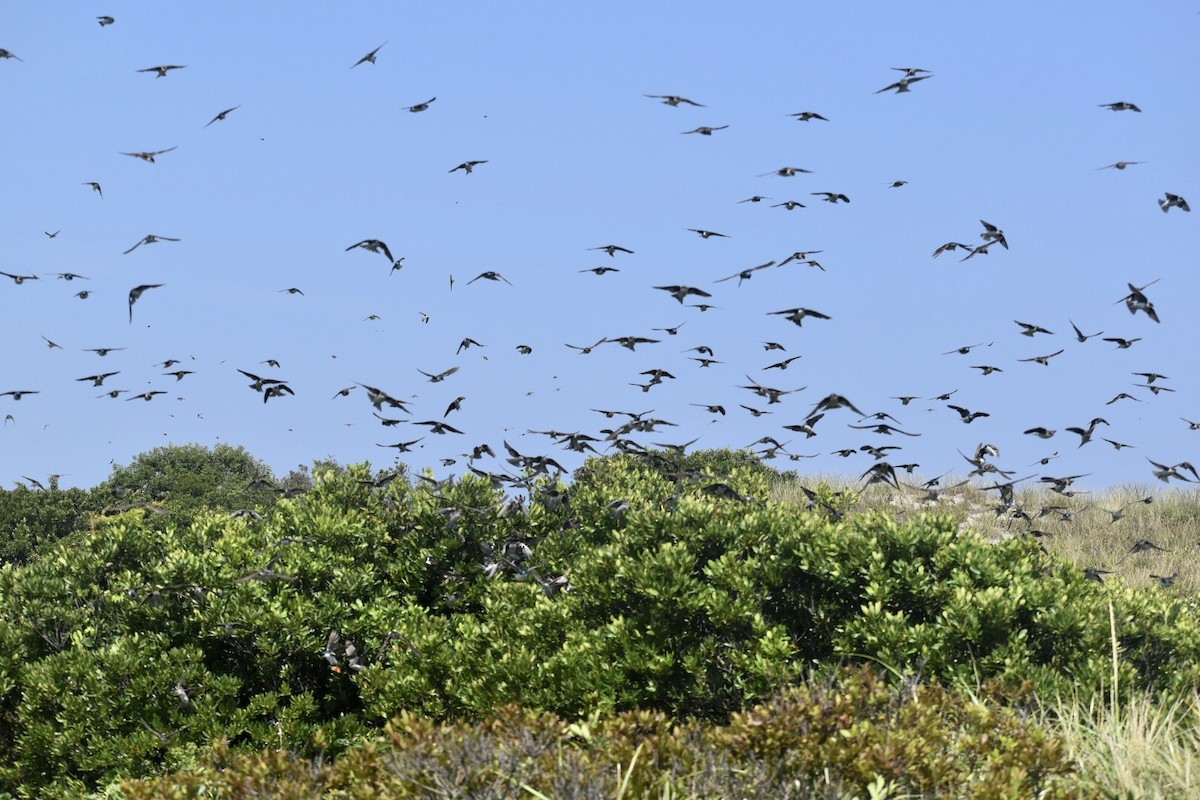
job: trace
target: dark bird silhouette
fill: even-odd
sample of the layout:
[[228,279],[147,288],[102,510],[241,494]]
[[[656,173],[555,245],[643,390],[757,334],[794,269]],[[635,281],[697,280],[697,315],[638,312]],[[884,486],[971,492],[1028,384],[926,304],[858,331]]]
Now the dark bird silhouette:
[[1118,337],[1104,337],[1104,341],[1112,342],[1116,344],[1116,349],[1127,349],[1142,338],[1139,337],[1131,339],[1126,339]]
[[1064,352],[1064,348],[1050,354],[1017,360],[1021,362],[1034,362],[1045,366],[1049,366],[1049,359],[1059,355]]
[[1069,321],[1076,335],[1077,340],[1081,343],[1085,343],[1089,338],[1093,338],[1102,335],[1103,331],[1092,334],[1084,334],[1070,319]]
[[156,163],[156,157],[158,156],[177,149],[177,145],[163,150],[155,151],[129,152],[121,152],[121,154],[141,159],[150,163]]
[[802,326],[803,319],[807,317],[824,320],[829,320],[831,317],[815,310],[806,308],[793,308],[772,312],[768,312],[769,315],[781,315],[798,326]]
[[460,367],[456,366],[437,374],[432,374],[419,369],[417,371],[429,378],[432,383],[441,382],[458,371]]
[[411,423],[413,424],[429,426],[431,433],[442,435],[449,433],[464,434],[462,431],[441,421],[430,420]]
[[413,113],[419,113],[428,109],[433,102],[438,98],[433,97],[425,102],[406,107],[402,107],[403,110]]
[[20,285],[27,281],[35,280],[39,280],[39,277],[35,275],[18,275],[0,271],[0,275],[12,279],[16,285]]
[[812,171],[803,168],[791,166],[785,166],[770,172],[758,175],[757,177],[771,176],[792,177],[798,174],[811,174]]
[[803,112],[797,112],[787,115],[793,117],[798,121],[803,122],[814,120],[828,121],[829,120],[817,112],[805,111]]
[[128,298],[129,322],[132,323],[132,310],[135,303],[142,295],[147,290],[164,286],[164,284],[143,284],[131,289]]
[[630,249],[616,245],[611,244],[603,246],[588,248],[590,250],[598,250],[605,251],[610,257],[614,257],[616,252],[621,252],[629,254],[633,254],[635,252]]
[[377,239],[365,239],[346,248],[347,252],[356,248],[361,248],[370,252],[383,254],[389,262],[393,262],[394,259],[390,250],[386,244],[382,241]]
[[399,452],[411,452],[412,446],[417,444],[422,441],[423,441],[424,437],[417,438],[419,439],[406,442],[399,442],[392,444],[377,444],[378,447],[394,448]]
[[9,390],[11,391],[0,392],[0,397],[5,396],[11,396],[14,401],[19,401],[26,395],[41,393],[40,390]]
[[461,163],[447,172],[452,173],[459,170],[463,170],[465,174],[471,174],[474,170],[475,167],[481,164],[488,163],[488,160],[472,160]]
[[1052,335],[1052,332],[1039,326],[1014,320],[1015,323],[1022,328],[1021,335],[1032,337],[1039,333]]
[[156,78],[166,77],[169,71],[185,68],[187,65],[165,65],[136,70],[140,73],[147,73],[152,72],[156,73]]
[[609,272],[621,271],[615,267],[601,266],[597,267],[579,270],[580,273],[590,272],[596,275],[601,276]]
[[726,234],[716,232],[702,229],[689,228],[688,230],[697,234],[704,239],[708,239],[712,237],[729,238]]
[[1124,101],[1119,101],[1113,103],[1099,104],[1098,107],[1107,108],[1113,111],[1132,111],[1140,113],[1142,111],[1139,107],[1132,103]]
[[267,386],[262,390],[263,394],[263,399],[264,405],[271,397],[282,397],[286,394],[294,395],[295,393],[285,382],[280,382],[273,385]]
[[142,245],[148,245],[162,241],[177,242],[182,240],[178,238],[160,236],[152,234],[148,234],[133,246],[122,253],[127,254],[132,252]]
[[76,379],[78,381],[92,381],[94,387],[99,387],[103,385],[104,380],[117,374],[119,374],[119,371],[113,371],[84,377]]
[[849,203],[850,201],[848,197],[844,194],[831,192],[815,192],[809,193],[815,196],[821,196],[824,201],[835,204],[839,202]]
[[365,55],[352,65],[351,69],[368,62],[372,64],[376,64],[376,55],[378,52],[387,42],[386,41]]
[[100,26],[103,27],[114,24],[116,20],[114,17],[105,15],[95,17],[98,21]]
[[823,412],[835,410],[839,408],[848,408],[862,417],[867,416],[848,399],[840,394],[831,393],[817,403],[807,416],[811,417],[819,412]]
[[738,278],[738,285],[740,286],[742,282],[751,278],[754,272],[768,268],[774,265],[775,261],[773,260],[760,265],[742,270],[732,275],[718,279],[713,282],[722,282]]
[[97,193],[103,198],[103,194],[101,184],[93,181],[87,182],[81,182],[81,185],[85,185],[89,186]]
[[1119,161],[1114,163],[1097,169],[1097,171],[1111,168],[1119,170],[1123,170],[1132,165],[1142,164],[1145,162],[1135,161]]
[[792,200],[788,200],[777,204],[774,204],[770,207],[783,207],[788,211],[792,211],[798,208],[807,208],[804,204],[798,201]]
[[698,134],[706,136],[711,136],[714,131],[717,131],[727,129],[729,125],[717,126],[719,127],[700,126],[690,131],[680,132],[684,134]]
[[700,289],[694,287],[682,285],[669,285],[667,286],[654,286],[655,289],[666,291],[672,295],[682,305],[685,298],[691,295],[708,298],[713,295]]
[[932,257],[936,258],[945,252],[951,252],[960,249],[970,251],[974,249],[970,246],[962,243],[951,241],[940,246],[933,252]]
[[1078,446],[1081,447],[1091,441],[1092,436],[1097,426],[1101,424],[1108,425],[1110,424],[1102,418],[1094,418],[1088,425],[1086,429],[1079,427],[1069,427],[1064,430],[1078,434],[1082,438]]
[[241,107],[238,105],[233,107],[223,110],[214,117],[204,126],[205,128],[218,121],[224,121],[229,113]]
[[480,279],[484,279],[497,282],[502,281],[510,285],[513,285],[497,271],[484,271],[468,282],[468,285]]
[[1164,213],[1168,212],[1172,207],[1176,207],[1185,212],[1190,212],[1190,208],[1186,200],[1182,197],[1168,192],[1163,199],[1158,200],[1161,209]]
[[965,424],[969,424],[978,418],[991,416],[986,412],[975,411],[973,412],[963,407],[955,405],[949,404],[946,406],[959,414],[961,419]]
[[912,74],[907,74],[899,80],[886,86],[875,92],[876,94],[886,92],[894,89],[896,94],[911,92],[910,84],[932,77],[932,74],[924,74],[920,75]]
[[697,107],[705,107],[702,105],[682,96],[670,95],[656,95],[646,94],[643,96],[653,99],[660,99],[665,104],[673,107],[677,107],[681,104],[686,104]]

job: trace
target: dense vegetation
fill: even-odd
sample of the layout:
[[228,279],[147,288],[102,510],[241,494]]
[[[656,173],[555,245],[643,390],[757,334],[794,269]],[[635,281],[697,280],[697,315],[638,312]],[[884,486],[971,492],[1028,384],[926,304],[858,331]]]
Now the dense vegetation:
[[1040,697],[1115,707],[1136,696],[1180,697],[1200,682],[1200,625],[1186,596],[1095,581],[1024,536],[986,542],[947,516],[848,512],[854,496],[819,487],[806,508],[770,499],[773,473],[726,451],[680,459],[621,456],[590,460],[569,485],[533,473],[513,496],[475,474],[447,482],[324,464],[279,481],[243,450],[156,449],[92,490],[0,491],[0,529],[10,561],[0,571],[0,794],[42,798],[105,789],[135,797],[248,796],[254,782],[296,786],[295,794],[346,793],[366,784],[390,795],[448,796],[473,786],[498,796],[774,795],[800,797],[1088,797],[1063,744],[1035,718]]

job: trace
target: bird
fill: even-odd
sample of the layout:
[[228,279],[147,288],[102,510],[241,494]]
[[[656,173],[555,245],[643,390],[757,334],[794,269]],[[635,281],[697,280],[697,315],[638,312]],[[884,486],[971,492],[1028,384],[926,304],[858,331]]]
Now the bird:
[[597,250],[604,251],[611,257],[615,257],[615,252],[623,252],[629,254],[634,254],[632,250],[622,246],[611,244],[602,246],[589,248],[589,250]]
[[660,99],[665,104],[673,107],[677,107],[681,104],[686,104],[697,107],[705,107],[702,105],[682,96],[670,95],[658,95],[644,94],[645,97],[653,99]]
[[988,412],[972,411],[960,406],[949,404],[946,406],[959,414],[961,419],[965,424],[969,424],[978,418],[991,416]]
[[806,208],[806,206],[798,201],[788,200],[777,204],[774,204],[770,207],[782,207],[789,211],[792,211],[798,208]]
[[1107,108],[1113,111],[1132,111],[1140,113],[1141,109],[1136,105],[1132,103],[1124,101],[1120,101],[1116,102],[1103,104],[1098,104],[1098,107]]
[[1109,425],[1108,421],[1098,417],[1091,420],[1086,429],[1081,427],[1069,427],[1064,430],[1080,435],[1081,439],[1079,446],[1080,448],[1090,441],[1095,430],[1099,424]]
[[406,442],[399,442],[391,444],[377,444],[378,447],[394,448],[399,452],[410,452],[412,446],[417,444],[422,441],[423,441],[424,437],[417,438],[419,439]]
[[376,64],[376,54],[387,43],[386,41],[365,55],[352,65],[351,69],[352,69],[365,62]]
[[448,406],[444,413],[443,418],[447,417],[451,413],[455,411],[460,411],[462,402],[466,399],[464,396],[457,396]]
[[642,337],[632,336],[626,336],[622,337],[606,339],[607,341],[619,344],[634,352],[637,344],[659,343],[659,340]]
[[379,253],[385,256],[390,263],[394,261],[391,251],[383,241],[376,239],[365,239],[357,243],[353,244],[346,248],[347,252],[356,248],[361,248],[373,253]]
[[768,315],[785,315],[787,319],[797,325],[802,327],[803,318],[810,317],[823,320],[830,320],[831,317],[821,312],[806,308],[793,308],[772,312],[768,312]]
[[81,185],[89,186],[97,193],[103,198],[103,194],[101,184],[97,182],[91,181],[86,182],[81,182]]
[[292,287],[284,289],[278,290],[281,293],[286,293],[294,295],[299,295],[303,296],[304,292],[300,289],[296,287]]
[[121,152],[121,154],[141,159],[150,163],[156,163],[156,157],[163,154],[177,149],[177,145],[163,150],[155,151],[129,152]]
[[932,74],[925,74],[921,75],[911,74],[907,74],[899,80],[890,84],[875,92],[876,94],[885,92],[894,89],[896,94],[910,92],[910,84],[933,77]]
[[23,63],[23,59],[21,59],[11,52],[6,49],[0,48],[0,59],[11,59],[16,60]]
[[579,270],[580,273],[585,273],[589,272],[599,276],[601,276],[609,272],[621,271],[615,267],[601,266],[597,267]]
[[683,285],[668,285],[666,286],[658,286],[652,287],[658,290],[668,291],[682,306],[685,298],[691,295],[707,298],[713,296],[705,291],[694,287]]
[[1052,335],[1052,332],[1039,326],[1014,320],[1015,323],[1022,328],[1021,335],[1032,337],[1039,333]]
[[450,433],[463,434],[463,431],[455,428],[443,422],[434,420],[414,422],[413,425],[426,425],[430,427],[430,433],[442,435],[448,432]]
[[771,267],[776,263],[773,260],[754,267],[748,268],[729,276],[718,279],[713,282],[722,282],[738,278],[739,287],[745,280],[749,280],[754,272]]
[[1172,207],[1176,207],[1185,212],[1189,212],[1190,208],[1187,202],[1183,197],[1167,192],[1164,198],[1158,201],[1161,209],[1166,214]]
[[1069,321],[1076,335],[1077,340],[1081,343],[1085,343],[1090,338],[1102,335],[1103,331],[1092,334],[1084,334],[1073,321]]
[[100,26],[103,27],[114,24],[116,20],[114,17],[105,15],[95,17],[98,21]]
[[80,299],[86,300],[90,296],[91,292],[87,290],[83,290],[75,294],[74,296]]
[[46,337],[42,335],[42,337],[47,343],[49,349],[63,349],[60,345]]
[[452,173],[459,170],[464,170],[465,174],[471,174],[476,166],[482,164],[489,162],[486,160],[473,160],[461,163],[448,172]]
[[264,387],[262,391],[264,405],[271,397],[282,397],[286,394],[294,395],[295,393],[285,382],[279,382],[272,385]]
[[150,289],[159,288],[166,284],[142,284],[131,289],[128,298],[129,322],[132,323],[132,310],[134,305],[144,292]]
[[137,399],[141,399],[147,402],[151,401],[156,395],[166,394],[165,390],[152,390],[137,394],[125,399],[128,402]]
[[484,271],[468,282],[468,286],[478,280],[483,279],[494,281],[503,281],[511,286],[512,284],[498,272],[494,271]]
[[1118,337],[1104,337],[1104,341],[1112,342],[1116,344],[1116,349],[1127,349],[1142,338],[1139,337],[1131,339],[1126,339]]
[[765,200],[773,199],[772,198],[756,195],[737,202],[738,204],[745,203],[759,203]]
[[187,65],[163,65],[137,70],[137,72],[143,73],[156,72],[156,78],[166,77],[169,71],[185,68]]
[[486,347],[483,345],[477,341],[469,337],[465,337],[460,343],[456,352],[456,355],[461,353],[465,349],[469,349],[471,346]]
[[772,175],[786,177],[792,177],[800,173],[811,174],[811,170],[792,166],[785,166],[770,172],[758,175],[757,177],[771,176]]
[[990,365],[973,365],[972,368],[981,370],[981,374],[984,376],[990,375],[997,372],[1003,372],[1002,368]]
[[455,366],[441,373],[434,374],[423,371],[418,368],[417,371],[429,378],[431,383],[437,383],[442,381],[459,370],[459,366]]
[[945,252],[951,252],[960,249],[967,250],[969,251],[974,249],[970,246],[959,242],[951,241],[940,246],[933,252],[932,257],[936,258]]
[[517,351],[523,355],[530,355],[533,351],[532,347],[522,344],[516,346]]
[[711,136],[714,131],[717,131],[727,129],[730,125],[725,125],[716,127],[701,126],[689,131],[681,132],[683,134],[698,134],[706,136]]
[[145,243],[147,245],[162,241],[177,242],[182,240],[178,238],[160,236],[152,234],[148,234],[123,253],[124,254],[129,254]]
[[56,238],[61,233],[61,229],[52,233],[44,230],[44,233],[47,237],[52,239]]
[[791,363],[803,357],[798,355],[796,355],[764,367],[763,369],[775,369],[786,370]]
[[36,394],[40,393],[40,390],[12,390],[4,392],[0,392],[0,396],[11,396],[14,401],[20,401],[25,395]]
[[988,343],[978,343],[971,345],[958,347],[952,350],[942,353],[943,355],[956,354],[960,354],[965,355],[970,353],[975,348],[985,346],[989,347],[993,345],[993,341]]
[[797,121],[804,122],[813,120],[830,121],[819,113],[808,111],[800,112],[791,113],[787,116],[795,117]]
[[106,348],[88,348],[83,350],[86,352],[95,352],[98,356],[103,357],[107,356],[111,352],[120,351],[126,349],[123,347],[110,347]]
[[842,395],[835,393],[831,393],[817,403],[807,416],[810,418],[816,413],[835,410],[839,408],[847,408],[863,417],[867,416],[848,399]]
[[1145,162],[1137,161],[1119,161],[1114,163],[1097,169],[1097,171],[1111,168],[1119,170],[1123,170],[1132,165],[1142,164]]
[[729,238],[728,235],[712,231],[702,229],[688,228],[689,231],[697,233],[702,239],[708,239],[712,237]]
[[835,204],[839,202],[849,203],[850,201],[848,197],[844,194],[829,192],[813,192],[809,194],[816,196],[821,196],[824,201]]
[[114,371],[84,377],[76,379],[78,381],[92,381],[94,387],[99,387],[103,385],[104,380],[115,375],[119,374],[119,371]]
[[1034,362],[1045,366],[1049,366],[1049,359],[1059,355],[1064,352],[1064,348],[1050,354],[1017,360],[1021,362]]
[[224,121],[229,113],[241,107],[238,105],[233,107],[223,110],[210,120],[204,127],[206,128],[210,125],[218,121]]
[[1056,431],[1052,429],[1048,429],[1044,427],[1036,427],[1023,431],[1023,434],[1028,435],[1033,435],[1042,439],[1047,439],[1051,438],[1055,435]]
[[427,110],[430,106],[437,98],[435,96],[426,101],[410,106],[401,108],[401,110],[407,111],[413,113],[419,113]]
[[1126,283],[1131,292],[1116,302],[1124,302],[1131,315],[1136,315],[1137,311],[1142,311],[1156,323],[1161,322],[1153,305],[1144,293],[1145,289],[1158,282],[1158,278],[1143,286],[1137,287],[1130,283]]
[[18,275],[0,271],[0,275],[12,279],[17,286],[31,280],[41,280],[37,275]]
[[980,222],[985,230],[980,234],[980,238],[984,239],[986,243],[997,242],[1006,249],[1010,249],[1009,248],[1004,232],[996,226],[981,219]]

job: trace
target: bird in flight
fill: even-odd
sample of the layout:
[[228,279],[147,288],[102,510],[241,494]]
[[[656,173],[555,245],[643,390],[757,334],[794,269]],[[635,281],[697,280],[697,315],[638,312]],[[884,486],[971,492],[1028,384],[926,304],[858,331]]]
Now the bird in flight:
[[156,157],[163,154],[177,149],[177,145],[173,147],[157,151],[131,152],[121,152],[121,154],[141,159],[150,163],[156,163]]
[[1097,171],[1110,168],[1119,170],[1123,170],[1132,165],[1142,164],[1145,162],[1137,161],[1119,161],[1114,163],[1097,169]]
[[15,284],[20,285],[29,280],[39,280],[39,277],[35,275],[19,275],[11,274],[6,272],[0,271],[0,276],[8,277],[13,280]]
[[1032,337],[1039,333],[1048,334],[1052,334],[1052,332],[1039,326],[1014,320],[1014,322],[1023,328],[1021,335]]
[[365,62],[376,63],[376,53],[387,43],[386,41],[365,55],[354,64],[351,68],[352,69]]
[[722,282],[738,278],[738,285],[740,286],[742,282],[751,278],[753,273],[756,271],[768,268],[774,265],[775,261],[773,260],[760,265],[742,270],[732,275],[717,280],[714,282]]
[[1158,202],[1162,211],[1166,214],[1172,207],[1176,207],[1186,212],[1190,211],[1187,201],[1183,197],[1167,192],[1164,199],[1160,199]]
[[166,241],[175,242],[182,241],[178,238],[160,236],[152,234],[148,234],[133,246],[124,252],[123,254],[128,254],[139,247],[144,244],[149,245],[161,241]]
[[610,257],[614,257],[617,251],[632,254],[635,252],[625,247],[611,244],[603,246],[588,248],[590,250],[601,250],[606,252]]
[[685,298],[690,295],[695,295],[701,297],[711,297],[712,295],[700,289],[694,287],[682,285],[670,285],[666,286],[656,286],[652,288],[669,292],[682,305]]
[[18,61],[23,63],[23,60],[18,57],[6,49],[0,48],[0,58],[5,59],[14,59]]
[[839,202],[849,203],[850,201],[846,195],[838,193],[828,192],[813,192],[809,194],[816,196],[821,196],[824,201],[835,204]]
[[429,378],[431,382],[436,383],[444,380],[458,371],[460,367],[456,366],[438,374],[432,374],[419,369],[417,371]]
[[803,319],[807,317],[812,317],[817,319],[828,320],[832,318],[820,312],[806,308],[793,308],[774,312],[767,312],[771,315],[786,315],[786,319],[801,327]]
[[161,78],[166,76],[170,71],[185,68],[187,65],[163,65],[137,70],[137,72],[144,73],[154,72],[157,73],[156,78]]
[[581,273],[589,272],[601,276],[609,272],[621,271],[616,268],[604,266],[597,267],[580,270],[578,271]]
[[494,271],[484,271],[468,282],[468,286],[478,280],[483,279],[494,281],[503,281],[511,286],[512,284],[498,272]]
[[414,113],[418,113],[427,110],[430,106],[437,98],[436,97],[432,97],[425,102],[406,107],[402,107],[402,110]]
[[96,17],[101,27],[114,24],[116,20],[114,17],[106,15]]
[[117,374],[119,374],[119,371],[114,371],[84,377],[76,379],[78,381],[92,381],[94,387],[99,387],[103,385],[104,380]]
[[132,310],[134,305],[144,292],[150,289],[163,287],[165,284],[142,284],[132,289],[129,294],[128,300],[129,322],[132,323]]
[[770,172],[761,174],[756,177],[772,176],[773,175],[785,177],[792,177],[800,173],[811,174],[812,170],[791,166],[786,166]]
[[801,202],[793,200],[788,200],[778,204],[774,204],[770,207],[782,207],[789,211],[793,211],[797,208],[805,208],[806,206]]
[[705,107],[702,105],[682,96],[668,95],[656,95],[646,94],[645,97],[662,100],[664,104],[674,107],[678,107],[681,103],[691,105],[697,107]]
[[346,248],[347,252],[356,248],[361,248],[373,253],[382,253],[390,262],[394,261],[393,257],[388,247],[383,241],[376,239],[365,239]]
[[907,74],[899,80],[886,86],[875,92],[876,94],[886,92],[894,89],[896,94],[911,92],[910,84],[932,77],[932,74],[925,74],[919,75],[911,74]]
[[110,347],[106,348],[88,348],[83,350],[86,352],[95,352],[98,356],[103,357],[107,356],[111,352],[120,351],[126,349],[122,347]]
[[457,166],[448,172],[452,173],[459,170],[464,170],[465,174],[471,174],[476,166],[482,164],[489,162],[486,160],[474,160],[461,163]]
[[708,230],[690,228],[686,230],[696,233],[703,239],[708,239],[712,237],[729,238],[728,235]]
[[1035,362],[1042,365],[1047,366],[1049,365],[1049,359],[1061,354],[1065,351],[1062,349],[1050,354],[1030,358],[1018,359],[1021,362]]
[[241,107],[238,105],[233,107],[226,109],[219,113],[204,126],[206,128],[210,125],[216,122],[225,120],[228,114]]
[[80,184],[89,186],[103,198],[103,194],[101,184],[93,181],[83,182]]
[[806,111],[793,113],[787,115],[797,119],[797,121],[804,122],[815,120],[827,121],[829,120],[817,112]]
[[12,390],[0,393],[0,397],[5,396],[11,396],[15,402],[22,399],[23,396],[27,395],[40,393],[40,390]]
[[1085,343],[1090,338],[1102,335],[1103,331],[1092,334],[1084,334],[1070,319],[1069,321],[1075,332],[1077,340],[1081,343]]
[[1107,108],[1113,111],[1132,111],[1140,113],[1141,109],[1133,103],[1122,101],[1112,103],[1098,104],[1098,107]]
[[717,131],[727,129],[730,125],[725,125],[717,127],[701,126],[689,131],[681,132],[684,134],[698,134],[706,136],[711,136],[714,131]]

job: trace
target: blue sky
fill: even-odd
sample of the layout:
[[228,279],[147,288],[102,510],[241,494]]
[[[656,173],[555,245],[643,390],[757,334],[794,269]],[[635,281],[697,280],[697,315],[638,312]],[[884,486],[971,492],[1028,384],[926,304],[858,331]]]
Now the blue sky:
[[[139,453],[167,443],[241,444],[280,474],[319,458],[390,465],[389,443],[424,439],[402,458],[414,468],[461,473],[474,445],[549,454],[573,468],[582,458],[527,430],[597,432],[613,423],[590,408],[644,412],[678,424],[636,441],[741,447],[770,435],[806,459],[773,461],[778,467],[856,476],[875,462],[864,452],[844,459],[830,453],[867,444],[903,446],[888,461],[919,464],[924,477],[970,469],[956,451],[994,442],[998,466],[1024,474],[1089,474],[1088,486],[1154,482],[1148,462],[1200,461],[1200,435],[1179,418],[1199,420],[1197,216],[1157,205],[1167,191],[1200,203],[1197,93],[1181,60],[1200,35],[1195,3],[1104,3],[1079,16],[1068,4],[588,3],[304,4],[284,15],[277,4],[116,2],[82,12],[47,3],[8,3],[0,27],[0,72],[5,213],[0,216],[0,271],[40,280],[0,279],[1,391],[37,390],[19,400],[0,395],[0,485],[61,472],[63,485],[92,486]],[[868,413],[888,411],[913,438],[848,428],[859,417],[846,409],[826,414],[813,438],[787,431],[833,391]],[[983,245],[981,219],[1003,228],[1009,245],[961,262],[961,251],[930,257],[946,241]],[[408,402],[403,424],[383,428],[360,383]],[[824,270],[795,263],[756,271],[748,282],[716,280],[799,251],[814,251]],[[237,370],[286,381],[295,394],[264,401]],[[1155,280],[1146,290],[1162,322],[1129,313],[1120,298]],[[705,312],[652,287],[690,285],[711,293]],[[624,335],[660,339],[631,351],[609,342],[584,355],[566,347]],[[896,66],[930,71],[905,94],[876,91],[902,77]],[[438,435],[412,423],[439,419],[456,396],[467,398],[444,420],[465,433]],[[772,405],[746,390],[749,381],[796,392]],[[799,306],[829,315],[797,326],[773,312]],[[1070,326],[1137,341],[1126,350],[1098,337],[1079,344]],[[966,424],[937,395],[957,390],[949,402],[991,415]],[[379,238],[404,266],[348,245]],[[1106,419],[1089,445],[1064,429]],[[156,365],[170,358],[194,373],[178,381]],[[141,295],[129,323],[128,293],[139,284],[164,284]],[[680,95],[703,105],[674,107],[644,95]],[[1133,372],[1169,375],[1153,395]],[[720,363],[701,369],[690,349],[704,345]],[[642,392],[652,368],[676,376]],[[124,252],[149,234],[179,238]],[[153,164],[121,154],[168,149]],[[1038,425],[1059,431],[1047,441],[1021,433]],[[1025,338],[1014,319],[1054,332]],[[1141,113],[1104,109],[1101,103],[1135,102]],[[845,193],[851,203],[825,203],[814,192]],[[78,378],[114,370],[101,389]],[[184,64],[161,79],[138,69]],[[593,248],[611,243],[634,250],[611,257]],[[1018,361],[1063,350],[1048,366]],[[436,384],[421,376],[454,368],[459,371]],[[812,174],[762,176],[789,165]],[[492,270],[512,282],[469,280]],[[799,355],[786,371],[763,367]],[[379,45],[376,62],[351,65]],[[942,353],[981,342],[968,356]],[[703,240],[690,227],[728,235]],[[756,419],[739,404],[774,412]],[[455,352],[467,336],[484,345]],[[451,168],[480,160],[472,175]],[[682,132],[727,125],[709,136]],[[125,348],[100,357],[86,348]],[[797,121],[808,110],[829,120]]]

